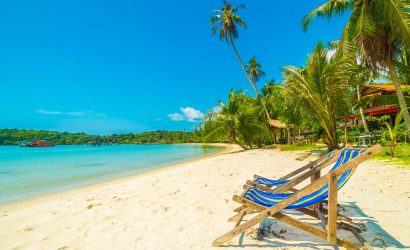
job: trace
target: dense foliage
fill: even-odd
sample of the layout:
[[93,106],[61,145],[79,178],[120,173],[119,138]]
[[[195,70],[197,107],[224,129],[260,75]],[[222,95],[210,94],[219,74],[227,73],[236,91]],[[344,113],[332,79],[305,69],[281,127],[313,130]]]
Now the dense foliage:
[[328,19],[347,12],[350,16],[344,28],[340,41],[340,47],[339,54],[346,54],[352,52],[357,56],[372,73],[377,74],[387,73],[394,84],[396,92],[406,125],[410,132],[410,116],[405,98],[401,88],[402,81],[407,82],[409,70],[408,63],[408,58],[410,42],[410,4],[408,0],[390,0],[386,1],[374,0],[345,0],[341,1],[329,0],[310,12],[303,20],[303,26],[306,31],[313,19],[317,17]]
[[29,130],[7,129],[0,129],[0,145],[17,145],[20,141],[43,140],[48,140],[59,145],[108,143],[128,144],[162,143],[166,144],[171,143],[180,143],[201,142],[201,135],[199,132],[167,131],[159,131],[147,132],[136,134],[131,133],[123,134],[115,134],[102,136],[96,135],[90,135],[83,133],[73,133],[52,131],[40,130]]
[[350,113],[350,108],[352,104],[351,98],[353,94],[350,87],[352,73],[347,60],[335,56],[328,58],[329,52],[320,41],[309,57],[305,67],[297,68],[293,66],[284,67],[284,82],[286,87],[284,93],[285,97],[300,106],[303,113],[312,113],[312,118],[318,122],[322,126],[325,131],[325,141],[330,149],[338,148],[338,140],[336,132],[337,122],[337,118]]
[[[406,133],[396,132],[406,127],[410,130],[410,118],[408,110],[408,99],[404,94],[409,93],[410,73],[410,22],[409,1],[397,0],[384,1],[362,0],[345,0],[341,1],[329,0],[306,15],[301,22],[305,31],[316,17],[330,19],[334,16],[345,13],[350,15],[339,41],[333,41],[327,46],[320,42],[308,57],[306,64],[300,67],[290,66],[283,67],[283,80],[280,84],[269,80],[266,85],[262,86],[260,95],[256,84],[264,80],[265,73],[254,55],[245,66],[234,44],[238,37],[238,27],[247,28],[246,23],[238,16],[238,11],[243,5],[234,6],[224,0],[222,8],[213,12],[210,22],[214,34],[218,33],[220,39],[228,42],[234,50],[247,77],[257,97],[248,96],[240,91],[230,91],[226,104],[221,102],[218,112],[211,111],[202,124],[205,141],[210,140],[226,141],[238,144],[245,148],[258,147],[272,143],[284,143],[284,135],[288,144],[296,141],[295,134],[301,130],[308,130],[313,141],[320,139],[331,149],[338,148],[341,141],[347,142],[351,139],[360,135],[364,132],[376,132],[383,137],[380,141],[386,145],[393,145],[402,138],[406,139]],[[378,104],[399,104],[405,122],[397,119],[395,130],[391,127],[392,121],[380,123],[367,119],[363,108],[377,99]],[[361,96],[360,90],[362,86],[380,77],[391,80],[395,86],[396,96]],[[340,118],[351,115],[353,109],[364,126],[347,129]]]

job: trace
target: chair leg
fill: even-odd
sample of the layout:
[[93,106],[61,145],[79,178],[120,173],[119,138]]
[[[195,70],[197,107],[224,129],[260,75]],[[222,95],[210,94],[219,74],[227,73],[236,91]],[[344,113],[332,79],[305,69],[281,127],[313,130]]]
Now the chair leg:
[[336,244],[337,242],[337,187],[338,189],[337,182],[338,180],[337,175],[334,174],[332,170],[329,173],[329,179],[328,183],[329,188],[328,209],[328,227],[327,225],[328,233],[327,238],[328,242],[332,244]]
[[244,217],[247,213],[247,210],[244,210],[240,212],[240,216],[234,227],[235,228],[240,225]]
[[241,219],[242,215],[242,213],[245,213],[245,215],[250,214],[255,210],[248,208],[246,208],[240,211],[235,215],[229,218],[228,221],[231,222],[235,222]]

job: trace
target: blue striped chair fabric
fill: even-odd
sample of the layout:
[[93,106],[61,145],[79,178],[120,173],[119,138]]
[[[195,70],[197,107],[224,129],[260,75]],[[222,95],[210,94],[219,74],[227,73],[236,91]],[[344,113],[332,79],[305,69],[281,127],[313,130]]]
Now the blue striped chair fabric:
[[[267,186],[267,187],[271,187],[281,185],[289,181],[287,180],[276,180],[263,177],[258,176],[254,181],[255,183]],[[330,158],[336,154],[336,151],[333,151],[327,154],[327,158]]]
[[[280,194],[265,192],[254,188],[250,188],[243,197],[265,207],[269,207],[273,206],[294,194],[291,193],[278,193]],[[308,195],[305,196],[285,208],[288,209],[295,209],[304,207],[309,206],[324,200],[328,198],[328,184],[325,184],[324,186]],[[346,149],[342,150],[341,154],[335,164],[331,169],[334,170],[353,159],[366,150],[360,149]],[[344,186],[354,172],[355,168],[354,168],[347,171],[340,176],[338,180],[338,189]]]

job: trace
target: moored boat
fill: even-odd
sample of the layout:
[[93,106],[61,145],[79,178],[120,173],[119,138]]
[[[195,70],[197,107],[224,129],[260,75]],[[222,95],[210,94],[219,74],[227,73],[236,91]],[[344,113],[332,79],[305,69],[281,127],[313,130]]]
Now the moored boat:
[[54,145],[55,144],[51,142],[46,140],[33,140],[35,141],[27,142],[21,142],[19,145],[22,147],[53,147]]

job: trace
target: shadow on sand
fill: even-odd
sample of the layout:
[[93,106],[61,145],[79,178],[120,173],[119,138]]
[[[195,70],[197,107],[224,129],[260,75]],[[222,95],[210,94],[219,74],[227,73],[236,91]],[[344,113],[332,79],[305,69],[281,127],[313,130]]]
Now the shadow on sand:
[[357,206],[356,202],[346,202],[342,204],[342,214],[346,213],[349,217],[353,217],[355,222],[364,225],[367,230],[360,234],[374,247],[382,248],[386,248],[390,247],[403,249],[404,248],[410,248],[410,246],[405,246],[385,230],[378,224],[377,218],[372,217],[365,214],[363,210],[358,206]]
[[[300,230],[279,221],[273,218],[269,218],[261,223],[259,227],[266,227],[266,225],[271,225],[272,231],[276,231],[276,235],[279,230],[286,229],[282,239],[273,236],[263,237],[257,240],[255,236],[251,241],[247,240],[244,244],[245,233],[241,234],[238,244],[224,245],[228,247],[247,247],[268,248],[287,249],[291,248],[314,249],[339,249],[338,246],[328,244],[322,239],[313,235],[303,233],[302,235]],[[356,204],[356,202],[344,202],[340,204],[340,213],[353,219],[353,222],[358,224],[362,228],[364,229],[361,234],[366,241],[374,248],[387,248],[410,249],[410,246],[405,246],[381,227],[376,219],[365,214]],[[303,216],[300,212],[293,210],[287,210],[285,213],[304,222],[315,226],[321,228],[320,221],[317,220],[310,217]],[[351,232],[342,229],[338,229],[338,236],[339,238],[348,240],[360,247],[364,247]],[[253,244],[251,243],[257,241]]]

